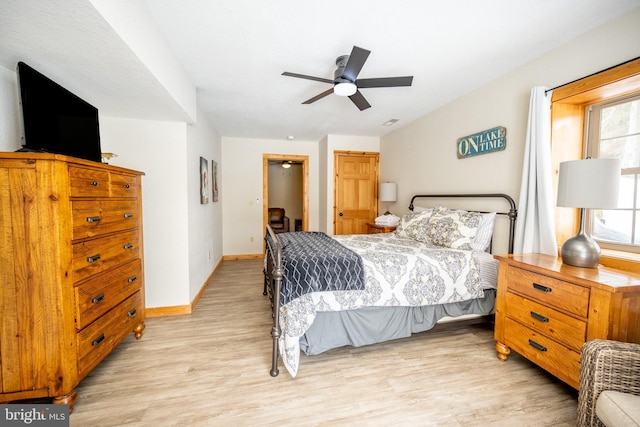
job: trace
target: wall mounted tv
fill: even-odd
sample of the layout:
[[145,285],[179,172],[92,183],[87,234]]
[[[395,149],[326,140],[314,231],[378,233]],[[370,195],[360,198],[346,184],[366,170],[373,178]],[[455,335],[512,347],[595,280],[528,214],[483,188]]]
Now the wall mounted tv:
[[98,110],[91,105],[50,79],[24,63],[20,61],[17,66],[18,79],[21,97],[21,107],[24,127],[23,146],[19,151],[44,152],[67,155],[97,162],[101,162],[101,153],[98,116]]

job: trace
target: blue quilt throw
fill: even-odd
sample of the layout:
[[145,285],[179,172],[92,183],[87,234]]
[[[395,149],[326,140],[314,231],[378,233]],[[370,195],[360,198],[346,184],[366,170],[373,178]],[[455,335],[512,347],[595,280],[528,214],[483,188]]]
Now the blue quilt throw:
[[308,293],[325,291],[364,290],[365,286],[363,263],[361,257],[324,233],[320,232],[294,232],[278,234],[282,246],[284,273],[280,298],[283,305]]

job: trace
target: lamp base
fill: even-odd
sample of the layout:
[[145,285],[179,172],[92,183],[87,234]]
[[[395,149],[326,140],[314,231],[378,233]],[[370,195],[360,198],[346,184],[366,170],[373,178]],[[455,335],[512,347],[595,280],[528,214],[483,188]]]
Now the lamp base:
[[563,245],[561,251],[562,260],[564,264],[580,267],[593,268],[597,268],[600,262],[601,254],[600,248],[596,241],[587,235],[581,232],[580,231],[577,235],[567,240]]

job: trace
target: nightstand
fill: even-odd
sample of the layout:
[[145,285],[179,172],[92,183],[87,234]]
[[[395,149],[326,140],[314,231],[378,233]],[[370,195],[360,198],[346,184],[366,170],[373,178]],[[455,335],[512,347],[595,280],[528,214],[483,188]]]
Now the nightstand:
[[380,225],[373,223],[366,223],[367,227],[367,234],[371,234],[386,233],[393,232],[396,228],[396,226],[392,226]]
[[495,255],[499,263],[494,337],[499,360],[506,361],[511,349],[573,387],[579,389],[580,358],[582,345],[588,340],[603,339],[640,343],[640,275],[601,266],[596,269],[576,267],[563,264],[560,258],[539,254]]

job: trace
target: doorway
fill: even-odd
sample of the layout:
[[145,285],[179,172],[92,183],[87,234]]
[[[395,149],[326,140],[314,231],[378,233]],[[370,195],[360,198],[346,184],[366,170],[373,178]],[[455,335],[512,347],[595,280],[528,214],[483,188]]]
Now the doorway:
[[[309,182],[308,178],[309,156],[278,154],[263,154],[263,229],[268,223],[268,208],[273,207],[280,207],[285,209],[285,214],[289,219],[290,231],[308,231]],[[274,201],[284,206],[274,206]],[[280,189],[287,194],[279,194]]]

